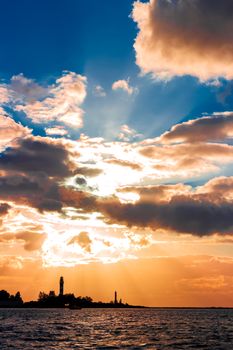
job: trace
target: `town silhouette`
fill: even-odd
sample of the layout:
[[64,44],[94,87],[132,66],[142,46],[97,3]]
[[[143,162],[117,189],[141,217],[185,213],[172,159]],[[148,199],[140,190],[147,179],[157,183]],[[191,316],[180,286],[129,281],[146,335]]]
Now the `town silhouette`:
[[61,275],[59,282],[59,292],[56,296],[55,290],[52,290],[47,294],[41,291],[39,293],[38,300],[32,301],[24,302],[19,291],[15,295],[11,295],[7,291],[3,290],[0,291],[0,307],[3,308],[68,308],[72,309],[91,308],[121,308],[144,307],[142,306],[134,306],[127,303],[123,303],[122,299],[118,299],[117,291],[114,292],[114,300],[107,303],[99,301],[95,302],[91,297],[87,296],[84,297],[80,296],[76,297],[73,293],[64,293],[64,279]]

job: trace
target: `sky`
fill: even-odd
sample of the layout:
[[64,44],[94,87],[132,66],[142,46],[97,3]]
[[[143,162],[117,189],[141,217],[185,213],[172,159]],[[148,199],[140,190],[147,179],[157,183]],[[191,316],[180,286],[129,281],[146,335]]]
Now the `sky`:
[[14,294],[19,290],[25,300],[36,300],[40,291],[59,290],[59,276],[64,275],[65,292],[84,296],[89,294],[94,300],[111,301],[116,289],[120,298],[129,303],[151,306],[233,306],[233,84],[233,3],[228,0],[120,0],[116,1],[72,0],[9,1],[2,3],[0,29],[0,256],[0,289],[5,289]]

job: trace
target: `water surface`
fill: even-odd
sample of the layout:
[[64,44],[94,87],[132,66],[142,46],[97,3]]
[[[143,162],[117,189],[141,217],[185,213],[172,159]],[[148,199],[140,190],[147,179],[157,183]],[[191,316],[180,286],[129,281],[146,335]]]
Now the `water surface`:
[[211,310],[197,309],[97,309],[69,310],[65,309],[0,309],[0,349],[28,350],[39,349],[47,350],[54,349],[64,350],[79,349],[151,349],[155,350],[166,349],[176,350],[191,349],[233,350],[233,310],[215,309]]

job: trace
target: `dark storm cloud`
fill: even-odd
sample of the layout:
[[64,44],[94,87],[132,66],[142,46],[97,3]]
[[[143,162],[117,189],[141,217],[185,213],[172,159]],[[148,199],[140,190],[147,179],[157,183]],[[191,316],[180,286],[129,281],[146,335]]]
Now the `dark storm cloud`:
[[[5,175],[0,177],[0,200],[7,200],[26,204],[35,208],[41,211],[61,211],[62,207],[71,205],[89,211],[93,206],[93,199],[90,195],[81,193],[70,188],[65,189],[64,185],[62,185],[62,180],[77,173],[85,173],[86,176],[94,176],[101,172],[97,169],[90,169],[87,167],[81,167],[77,171],[77,168],[70,159],[70,152],[62,142],[63,141],[53,140],[48,138],[30,137],[19,141],[15,147],[9,148],[2,152],[0,158],[0,170]],[[85,185],[87,181],[82,177],[77,177],[76,181],[80,184]]]
[[67,206],[76,208],[88,213],[98,211],[97,202],[97,197],[87,192],[82,191],[78,191],[71,187],[60,187],[59,190],[60,196],[62,203]]
[[11,207],[9,204],[5,203],[0,203],[0,216],[6,215]]
[[0,160],[0,170],[5,175],[0,177],[0,200],[11,200],[17,203],[23,203],[36,208],[42,211],[60,211],[64,203],[60,202],[59,185],[58,181],[72,175],[73,164],[70,160],[68,151],[62,143],[49,139],[31,137],[19,140],[16,146],[7,149],[1,153]]
[[26,204],[36,208],[42,211],[44,210],[51,211],[59,211],[62,207],[62,203],[60,202],[59,191],[58,186],[50,180],[45,178],[41,179],[36,177],[32,178],[25,176],[17,175],[12,176],[4,176],[0,177],[0,199],[5,200],[14,201],[15,203]]
[[210,201],[206,198],[201,198],[189,196],[173,196],[171,200],[166,202],[144,202],[139,200],[136,204],[122,204],[117,199],[104,202],[100,205],[101,210],[109,220],[111,222],[120,223],[131,227],[150,228],[154,230],[159,229],[164,229],[181,233],[187,233],[200,236],[209,235],[216,233],[229,234],[233,234],[233,203],[229,202],[215,203]]
[[28,173],[42,172],[51,177],[66,177],[72,174],[70,168],[69,153],[62,144],[55,144],[47,140],[31,138],[26,138],[19,141],[18,147],[10,148],[6,149],[1,155],[0,160],[0,170]]

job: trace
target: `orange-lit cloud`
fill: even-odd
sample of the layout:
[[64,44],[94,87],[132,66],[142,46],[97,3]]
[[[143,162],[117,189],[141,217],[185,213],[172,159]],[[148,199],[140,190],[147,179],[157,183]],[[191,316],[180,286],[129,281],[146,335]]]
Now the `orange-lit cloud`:
[[233,112],[224,112],[222,113],[216,113],[212,116],[208,116],[192,120],[178,124],[172,127],[170,131],[168,131],[161,135],[158,139],[159,142],[167,144],[172,143],[194,142],[213,141],[223,141],[227,139],[233,138]]
[[89,253],[91,252],[91,248],[92,240],[90,238],[88,233],[84,231],[82,231],[76,236],[72,237],[68,244],[79,244],[83,249]]
[[5,274],[11,269],[15,270],[22,269],[23,267],[23,259],[19,258],[21,257],[13,256],[2,256],[0,260],[0,272],[1,276]]
[[120,133],[118,135],[118,139],[122,141],[127,141],[125,142],[131,141],[138,140],[136,139],[142,138],[143,135],[136,132],[136,130],[131,128],[126,124],[123,124],[120,129]]
[[1,105],[4,104],[8,103],[10,101],[9,92],[7,86],[4,84],[3,83],[0,87],[0,103]]
[[6,147],[12,146],[17,140],[24,137],[28,135],[30,135],[31,131],[29,128],[25,127],[20,124],[17,123],[9,116],[2,110],[0,110],[0,121],[1,125],[0,132],[0,148],[1,150],[5,148]]
[[165,145],[161,147],[155,143],[154,145],[143,145],[140,150],[140,153],[154,163],[154,169],[158,171],[158,174],[161,174],[163,178],[171,176],[172,177],[178,177],[180,176],[184,178],[187,176],[191,177],[206,173],[216,172],[223,164],[232,163],[233,149],[231,145],[226,144],[202,142],[198,143],[184,143],[172,145]]
[[[149,227],[154,230],[160,228],[177,232],[195,234],[200,236],[216,233],[232,233],[231,211],[232,207],[231,198],[220,200],[217,195],[217,191],[211,191],[211,183],[205,184],[203,192],[201,186],[195,191],[188,186],[180,184],[175,185],[149,186],[142,182],[152,177],[152,170],[166,159],[166,168],[171,163],[172,172],[176,175],[180,172],[187,171],[187,177],[190,176],[190,169],[200,161],[200,157],[204,157],[207,165],[223,164],[232,161],[232,146],[224,144],[205,143],[170,145],[160,146],[156,144],[152,145],[142,142],[133,144],[121,143],[106,143],[101,140],[94,142],[90,139],[85,139],[78,142],[72,141],[55,140],[47,138],[31,137],[22,139],[16,146],[4,152],[0,162],[0,169],[6,173],[1,179],[1,199],[31,206],[43,211],[54,211],[60,212],[67,207],[79,209],[84,213],[98,212],[111,222],[118,223],[128,226]],[[140,197],[132,197],[132,203],[123,203],[114,196],[118,193],[126,192],[125,185],[129,188],[128,192],[135,192]],[[89,165],[84,151],[87,151],[90,160],[98,165],[99,169]],[[119,178],[119,171],[129,176]],[[131,153],[134,157],[134,162],[129,161]],[[117,174],[114,169],[115,165],[119,169]],[[214,187],[219,186],[216,178]],[[221,187],[225,180],[221,177]],[[184,212],[186,220],[182,220]],[[85,159],[85,166],[81,163]],[[230,178],[226,178],[227,184]],[[203,173],[204,168],[199,170]]]
[[22,241],[24,244],[24,249],[30,251],[39,250],[42,246],[42,245],[46,238],[46,235],[43,233],[38,233],[34,231],[21,231],[23,232],[18,232],[15,234],[10,233],[6,234],[6,233],[0,235],[0,243],[9,242]]
[[[86,78],[73,72],[65,72],[62,77],[58,78],[55,84],[47,88],[48,92],[42,100],[36,99],[25,103],[24,99],[22,99],[21,103],[17,103],[17,99],[16,99],[14,108],[18,111],[22,111],[26,114],[28,118],[32,119],[34,123],[44,123],[53,122],[53,121],[62,123],[70,127],[80,128],[83,124],[83,116],[84,112],[80,106],[81,106],[86,96]],[[38,92],[38,87],[35,92]]]
[[225,0],[198,0],[194,1],[190,0],[171,1],[163,0],[152,0],[145,2],[135,1],[132,14],[133,20],[137,23],[139,30],[134,46],[136,53],[136,61],[143,73],[152,73],[155,78],[167,80],[175,76],[191,75],[196,77],[203,81],[220,77],[231,79],[233,78],[233,46],[232,42],[233,22],[233,5],[231,1]]
[[116,81],[112,84],[112,89],[115,90],[122,90],[126,92],[130,95],[131,95],[137,90],[131,86],[130,87],[129,80],[118,80]]
[[52,136],[56,135],[59,136],[64,136],[68,134],[68,131],[63,128],[64,127],[58,126],[54,126],[56,127],[45,128],[45,131],[47,135]]
[[218,198],[224,198],[227,200],[232,200],[233,198],[233,177],[226,177],[222,176],[222,177],[212,179],[203,186],[197,187],[197,192],[200,193],[211,195],[211,193],[215,195]]
[[[110,263],[159,255],[171,255],[170,250],[183,254],[194,242],[208,252],[216,245],[221,245],[222,253],[226,252],[226,240],[230,240],[233,232],[232,211],[232,178],[220,176],[222,166],[229,170],[233,162],[232,129],[232,112],[227,112],[206,117],[201,117],[175,126],[157,138],[140,140],[138,133],[127,125],[122,125],[120,141],[107,141],[102,138],[92,138],[82,134],[77,141],[66,138],[66,128],[56,121],[55,125],[44,126],[50,137],[33,136],[30,130],[15,122],[2,108],[2,122],[6,127],[2,137],[2,148],[0,160],[0,209],[1,215],[0,238],[0,254],[15,255],[35,259],[39,256],[43,265],[49,267],[66,266],[74,266],[78,264]],[[10,99],[14,102],[20,100],[23,106],[30,106],[47,95],[47,88],[41,90],[35,82],[20,76],[12,79]],[[67,83],[71,89],[68,94],[75,95],[80,86],[71,88],[72,84],[77,77],[68,73],[52,88],[59,91],[58,96]],[[177,235],[182,236],[184,241],[177,243]],[[23,99],[29,86],[33,90]],[[53,138],[53,133],[60,133],[60,138]],[[40,228],[32,228],[35,221]]]

